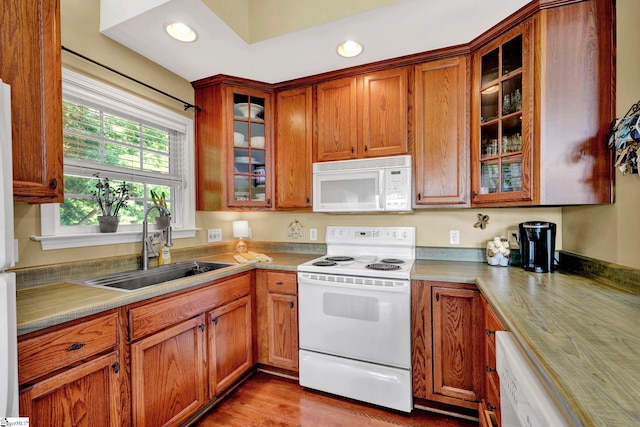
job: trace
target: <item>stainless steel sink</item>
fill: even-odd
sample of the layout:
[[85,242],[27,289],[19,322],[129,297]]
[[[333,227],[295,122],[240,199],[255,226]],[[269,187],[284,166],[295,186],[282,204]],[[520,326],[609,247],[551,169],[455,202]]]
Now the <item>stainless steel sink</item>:
[[147,270],[134,270],[103,275],[69,281],[73,283],[128,292],[138,290],[153,285],[200,274],[237,265],[238,264],[196,261],[189,261],[155,267]]

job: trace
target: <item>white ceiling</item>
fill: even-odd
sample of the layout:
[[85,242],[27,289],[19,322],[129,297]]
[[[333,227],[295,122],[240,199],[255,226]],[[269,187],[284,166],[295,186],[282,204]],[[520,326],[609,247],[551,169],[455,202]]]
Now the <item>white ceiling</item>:
[[[199,0],[101,0],[101,29],[102,33],[186,79],[192,81],[218,74],[224,74],[271,83],[277,83],[297,78],[468,42],[530,1],[526,0],[402,0],[397,3],[251,44],[247,43],[210,9]],[[198,32],[199,38],[195,43],[182,43],[174,40],[164,33],[164,24],[178,21],[187,23]],[[339,57],[336,53],[337,45],[347,39],[355,39],[364,45],[364,53],[357,57],[349,59]]]

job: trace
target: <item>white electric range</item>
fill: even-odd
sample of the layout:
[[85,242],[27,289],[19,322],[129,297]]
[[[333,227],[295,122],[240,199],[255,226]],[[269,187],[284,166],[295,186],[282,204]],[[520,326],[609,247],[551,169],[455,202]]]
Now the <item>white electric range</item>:
[[300,383],[303,386],[407,412],[413,409],[411,366],[410,275],[415,259],[415,227],[346,227],[328,226],[326,233],[327,255],[298,266],[299,307]]

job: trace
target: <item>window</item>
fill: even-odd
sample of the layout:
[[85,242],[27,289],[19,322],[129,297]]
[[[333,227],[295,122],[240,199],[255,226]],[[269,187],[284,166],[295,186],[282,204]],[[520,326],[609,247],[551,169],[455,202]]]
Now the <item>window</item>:
[[[194,236],[195,212],[193,164],[193,127],[192,120],[101,83],[67,70],[63,70],[63,132],[65,201],[61,204],[45,205],[41,206],[42,234],[38,239],[46,249],[141,241],[142,222],[147,212],[151,230],[157,210],[147,211],[152,204],[151,190],[160,195],[164,195],[168,208],[171,212],[175,238]],[[96,217],[102,214],[92,196],[97,178],[108,178],[117,185],[124,181],[129,189],[130,199],[126,208],[120,211],[120,226],[114,235],[99,234]]]

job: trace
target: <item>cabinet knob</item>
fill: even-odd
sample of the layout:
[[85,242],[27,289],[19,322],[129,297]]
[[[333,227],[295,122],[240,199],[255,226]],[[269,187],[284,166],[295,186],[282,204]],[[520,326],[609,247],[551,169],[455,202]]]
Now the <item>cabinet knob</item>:
[[199,329],[202,331],[206,330],[205,329],[205,325],[206,324],[202,323],[199,325]]
[[58,185],[57,178],[53,178],[49,184],[49,187],[54,190],[56,189]]
[[497,407],[491,404],[492,403],[487,403],[487,405],[486,405],[488,410],[490,411],[494,411],[496,408]]
[[364,147],[364,151],[367,152],[368,151],[368,147],[366,144]]
[[281,286],[285,284],[281,281],[280,281],[276,282],[277,287],[278,286]]
[[474,190],[472,193],[472,197],[475,199],[477,196],[477,194]]
[[485,332],[487,336],[492,336],[490,335],[495,334],[495,331],[489,330],[490,329],[485,329]]
[[218,317],[217,317],[213,319],[212,320],[212,321],[216,326],[218,322]]
[[66,350],[69,351],[75,351],[80,349],[84,347],[86,345],[83,343],[74,343]]
[[292,302],[290,302],[290,308],[294,308],[294,303]]
[[491,367],[488,364],[486,367],[486,371],[489,373],[496,372],[496,369]]
[[120,367],[119,363],[117,362],[112,365],[112,368],[116,374],[119,373]]
[[306,203],[309,204],[310,203],[310,199],[308,196],[306,199]]
[[352,145],[351,149],[351,153],[354,153],[354,148]]
[[417,197],[420,202],[421,198],[421,193],[418,193],[417,196]]
[[439,293],[436,293],[436,301],[439,301],[440,298]]

